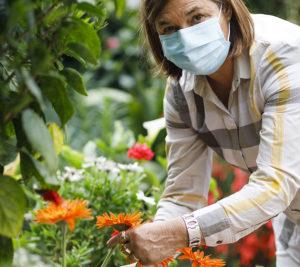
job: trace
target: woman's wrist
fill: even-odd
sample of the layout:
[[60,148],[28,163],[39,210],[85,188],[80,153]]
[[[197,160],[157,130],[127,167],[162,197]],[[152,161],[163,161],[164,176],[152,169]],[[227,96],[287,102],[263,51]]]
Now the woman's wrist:
[[184,215],[183,214],[182,218],[185,224],[187,232],[188,238],[188,247],[198,247],[204,243],[203,241],[202,235],[199,224],[196,218],[193,213],[188,214]]
[[172,240],[172,244],[169,244],[175,247],[174,248],[174,249],[178,249],[182,248],[187,247],[188,243],[188,234],[184,220],[180,217],[176,217],[178,218],[171,219],[167,221],[165,221],[166,225],[165,225],[167,233],[168,232],[169,232],[168,236],[170,237],[169,240]]

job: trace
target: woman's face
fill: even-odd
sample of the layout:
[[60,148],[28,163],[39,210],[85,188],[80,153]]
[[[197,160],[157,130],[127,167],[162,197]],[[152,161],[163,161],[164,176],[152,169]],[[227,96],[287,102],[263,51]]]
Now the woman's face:
[[[169,0],[165,7],[163,9],[158,16],[155,22],[156,29],[159,35],[166,35],[171,34],[176,31],[184,28],[189,27],[202,22],[213,17],[218,17],[220,10],[218,5],[214,2],[210,0]],[[223,11],[219,21],[225,37],[227,39],[229,31],[228,23],[231,18],[225,17]]]

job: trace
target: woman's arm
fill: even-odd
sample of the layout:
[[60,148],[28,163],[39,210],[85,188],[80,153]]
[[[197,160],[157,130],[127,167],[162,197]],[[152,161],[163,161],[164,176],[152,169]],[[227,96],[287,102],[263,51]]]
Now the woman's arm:
[[273,217],[286,210],[295,197],[300,188],[300,136],[299,132],[300,126],[300,50],[298,41],[298,46],[279,45],[268,49],[262,61],[258,75],[261,86],[261,93],[265,99],[265,105],[262,117],[262,128],[260,132],[260,142],[257,160],[257,170],[250,176],[249,183],[238,192],[210,206],[199,210],[194,213],[199,223],[201,231],[208,246],[234,242],[253,231]]
[[[212,150],[207,147],[199,138],[198,133],[182,122],[178,110],[177,112],[175,97],[170,83],[168,83],[164,99],[164,113],[167,127],[166,148],[168,163],[168,175],[164,192],[158,206],[158,210],[155,217],[155,222],[145,224],[137,228],[127,231],[130,240],[126,247],[131,250],[134,256],[144,265],[159,263],[163,260],[175,254],[176,250],[188,246],[189,238],[186,226],[184,221],[180,216],[191,212],[207,205],[207,198],[211,174],[212,162]],[[112,245],[120,241],[120,235],[110,239],[109,244]],[[183,114],[188,116],[190,114]]]
[[[168,174],[164,192],[158,204],[158,209],[155,217],[155,221],[161,221],[188,213],[207,205],[207,197],[208,193],[212,167],[212,150],[205,145],[201,140],[198,133],[185,124],[181,119],[178,110],[172,86],[168,80],[164,101],[164,114],[166,122],[167,135],[166,138],[166,151],[168,163]],[[190,114],[184,114],[188,116]]]

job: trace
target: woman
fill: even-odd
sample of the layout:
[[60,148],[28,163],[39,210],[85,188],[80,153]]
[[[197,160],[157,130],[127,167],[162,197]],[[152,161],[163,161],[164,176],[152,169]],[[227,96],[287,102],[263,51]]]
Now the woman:
[[[300,161],[299,157],[300,143],[300,107],[300,27],[275,17],[263,15],[251,15],[242,0],[144,0],[142,8],[143,21],[146,34],[152,52],[157,63],[165,74],[169,77],[164,102],[164,110],[167,127],[167,135],[168,177],[165,190],[158,206],[155,222],[144,225],[136,229],[125,232],[109,241],[109,245],[119,242],[123,243],[126,251],[146,265],[157,263],[174,254],[177,248],[202,244],[210,246],[235,242],[252,232],[271,219],[275,230],[277,253],[277,266],[300,266]],[[207,198],[211,171],[213,150],[231,164],[251,173],[249,183],[238,192],[207,207]]]

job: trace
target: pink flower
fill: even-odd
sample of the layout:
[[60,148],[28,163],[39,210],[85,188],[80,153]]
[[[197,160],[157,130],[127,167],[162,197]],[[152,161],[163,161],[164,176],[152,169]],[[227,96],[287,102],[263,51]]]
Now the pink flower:
[[145,144],[141,144],[137,143],[135,145],[128,150],[127,154],[128,158],[134,158],[132,159],[143,160],[141,159],[147,160],[151,160],[154,156],[155,155],[153,151]]
[[118,38],[114,37],[109,37],[106,41],[106,45],[108,49],[116,49],[120,46],[120,42]]

